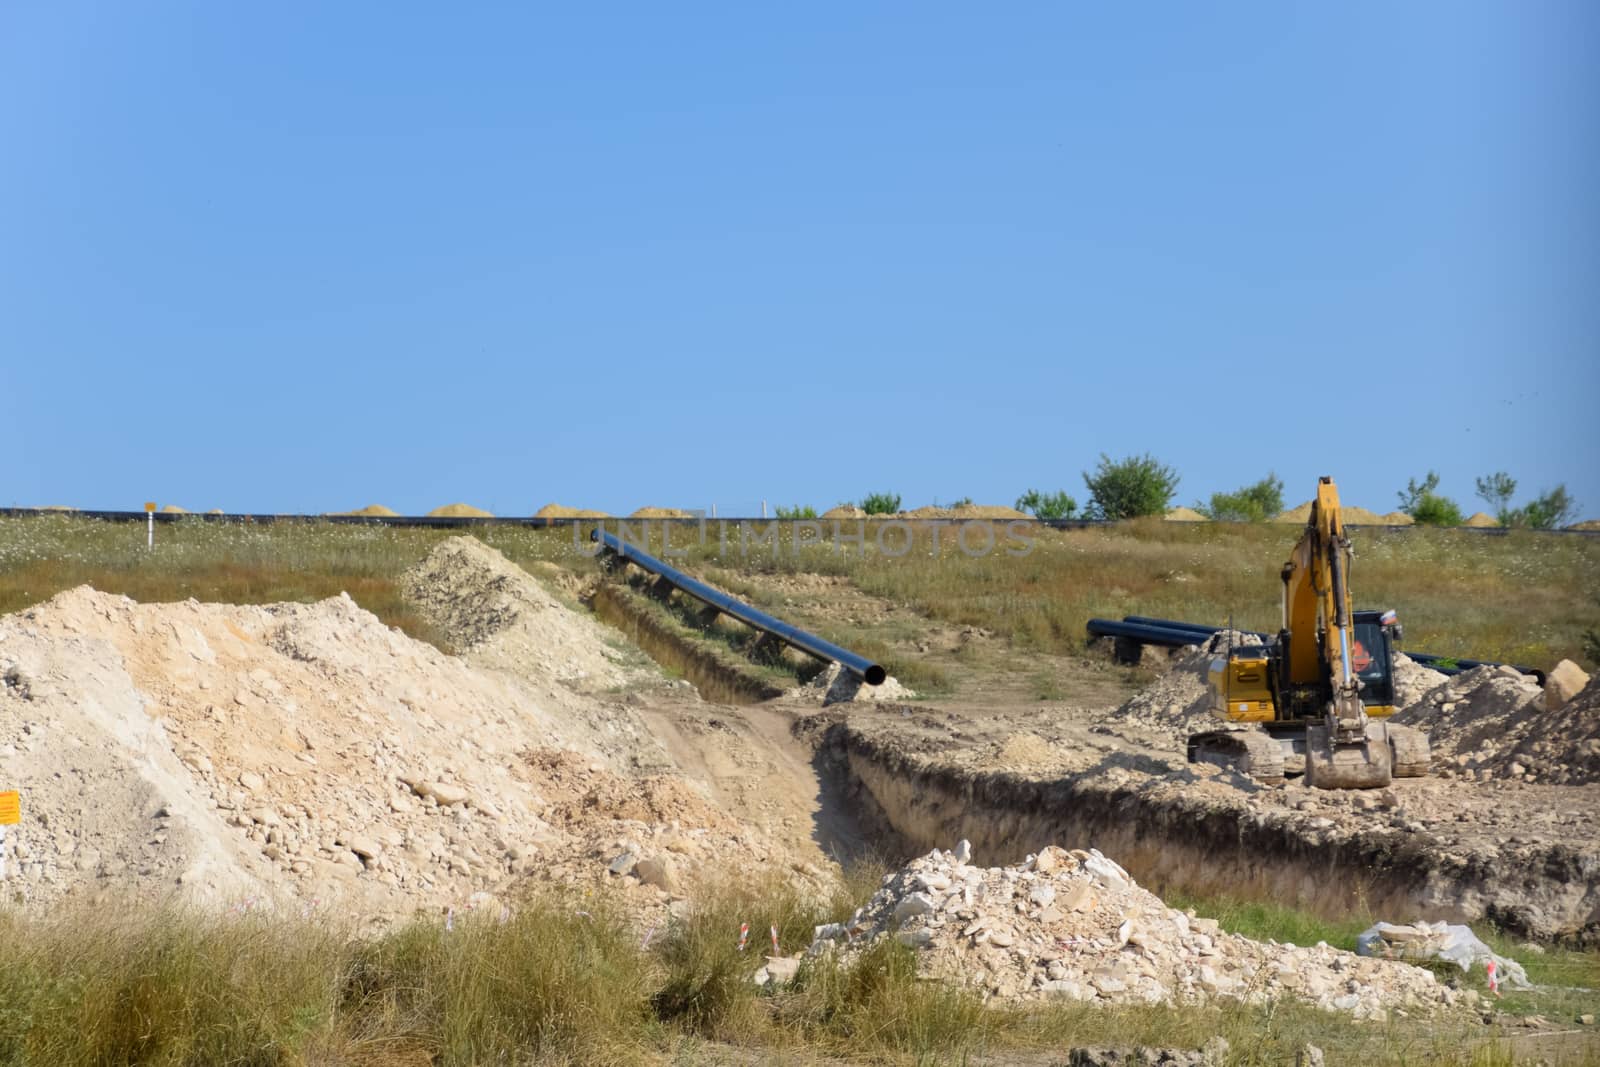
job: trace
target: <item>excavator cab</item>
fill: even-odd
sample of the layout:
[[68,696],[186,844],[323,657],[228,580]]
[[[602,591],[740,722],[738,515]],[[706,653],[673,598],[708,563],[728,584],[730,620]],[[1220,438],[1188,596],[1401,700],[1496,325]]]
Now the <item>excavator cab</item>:
[[1391,716],[1395,709],[1393,655],[1398,623],[1384,621],[1394,619],[1394,612],[1356,611],[1353,616],[1352,668],[1360,684],[1360,698],[1369,715],[1379,717]]

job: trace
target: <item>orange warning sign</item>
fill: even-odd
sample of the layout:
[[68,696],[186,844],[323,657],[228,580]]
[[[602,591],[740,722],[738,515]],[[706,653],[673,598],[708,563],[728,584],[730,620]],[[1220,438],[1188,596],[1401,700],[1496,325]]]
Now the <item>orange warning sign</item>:
[[20,823],[20,793],[15,790],[0,792],[0,825],[15,825]]

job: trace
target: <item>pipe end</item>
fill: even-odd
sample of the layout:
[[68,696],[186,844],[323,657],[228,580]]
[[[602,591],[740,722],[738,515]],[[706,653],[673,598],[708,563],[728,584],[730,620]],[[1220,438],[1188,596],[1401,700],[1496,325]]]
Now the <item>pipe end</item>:
[[877,664],[873,664],[868,667],[863,676],[864,680],[868,685],[875,686],[883,685],[887,678],[887,673],[884,667]]

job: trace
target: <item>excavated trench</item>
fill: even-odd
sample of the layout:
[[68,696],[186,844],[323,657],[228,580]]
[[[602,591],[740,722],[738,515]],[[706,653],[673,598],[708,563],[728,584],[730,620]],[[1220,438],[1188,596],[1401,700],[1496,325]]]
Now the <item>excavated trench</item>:
[[717,703],[747,705],[781,696],[784,691],[769,681],[756,676],[753,671],[726,661],[709,648],[675,631],[637,603],[638,594],[628,587],[602,584],[595,588],[589,604],[599,618],[620,630],[656,662],[668,670],[680,674],[694,685],[704,699]]
[[1259,900],[1295,906],[1332,918],[1376,914],[1398,922],[1415,920],[1488,921],[1523,936],[1593,943],[1600,940],[1600,864],[1593,854],[1562,846],[1547,847],[1531,861],[1512,867],[1492,858],[1443,855],[1415,838],[1378,832],[1336,837],[1319,833],[1284,813],[1266,813],[1201,797],[1104,784],[1089,776],[1040,781],[1002,772],[971,772],[900,752],[844,722],[833,721],[816,736],[818,769],[826,787],[840,792],[866,832],[891,858],[904,858],[968,838],[979,863],[1009,864],[1049,843],[1096,848],[1115,859],[1152,891]]

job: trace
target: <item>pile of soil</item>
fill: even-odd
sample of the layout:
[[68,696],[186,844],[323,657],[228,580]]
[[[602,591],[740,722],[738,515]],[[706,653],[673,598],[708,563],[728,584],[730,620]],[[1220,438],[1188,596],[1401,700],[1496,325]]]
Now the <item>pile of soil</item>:
[[1428,970],[1401,962],[1363,957],[1322,944],[1309,948],[1253,940],[1222,931],[1216,922],[1170,908],[1161,899],[1137,885],[1124,869],[1097,851],[1050,846],[1012,866],[983,868],[968,865],[970,850],[964,841],[953,851],[933,851],[896,871],[848,923],[820,928],[810,953],[840,952],[851,957],[879,938],[892,937],[916,950],[919,973],[963,983],[995,998],[1010,1001],[1056,998],[1112,1004],[1188,1003],[1230,1000],[1259,1005],[1290,997],[1363,1019],[1384,1019],[1394,1010],[1430,1012],[1478,1004],[1477,992],[1446,987]]
[[601,511],[569,507],[552,502],[542,506],[533,516],[537,518],[610,518],[609,514]]
[[1397,511],[1384,514],[1381,518],[1385,525],[1405,526],[1415,525],[1415,521],[1413,517],[1403,512]]
[[863,519],[867,517],[867,513],[858,506],[847,504],[841,504],[824,512],[820,517],[826,519]]
[[463,503],[453,503],[433,509],[427,513],[428,517],[493,517],[492,512]]
[[1192,508],[1184,506],[1178,506],[1167,511],[1164,517],[1167,521],[1192,522],[1200,522],[1209,521],[1207,516]]
[[953,507],[926,506],[897,514],[895,518],[910,519],[943,519],[955,521],[978,519],[998,520],[1025,519],[1032,518],[1027,513],[1005,506],[965,504]]
[[604,646],[584,648],[587,618],[574,625],[562,606],[505,582],[483,588],[484,563],[469,546],[448,544],[414,582],[455,583],[463,600],[487,600],[487,620],[434,591],[429,602],[478,648],[510,650],[501,637],[543,644],[545,656],[518,661],[518,672],[481,667],[404,636],[343,596],[308,605],[141,604],[82,586],[0,621],[0,780],[22,793],[23,823],[8,836],[13,858],[3,890],[32,908],[70,897],[184,899],[217,906],[246,902],[303,911],[322,907],[371,922],[515,898],[531,877],[621,888],[643,913],[666,912],[681,882],[703,865],[733,876],[762,864],[788,869],[790,854],[762,833],[736,824],[681,779],[623,773],[661,750],[628,707],[571,692],[572,659],[593,673],[615,670]]
[[162,513],[173,514],[188,514],[188,510],[173,504],[168,504],[161,507],[160,510]]
[[690,511],[681,509],[646,506],[638,509],[628,517],[636,519],[685,519],[695,517]]
[[1578,522],[1567,527],[1565,529],[1580,531],[1595,531],[1600,530],[1600,519],[1591,519]]
[[397,512],[381,504],[371,504],[362,508],[350,511],[331,513],[335,515],[352,516],[393,517],[398,515]]
[[1496,518],[1480,511],[1467,518],[1463,524],[1468,527],[1481,528],[1489,528],[1501,526]]
[[[1146,738],[1155,738],[1162,747],[1175,747],[1181,750],[1190,734],[1215,727],[1221,722],[1210,713],[1208,678],[1210,663],[1219,655],[1227,655],[1231,634],[1224,630],[1209,636],[1203,644],[1184,648],[1173,655],[1166,672],[1106,717],[1107,722],[1136,730]],[[1233,631],[1231,638],[1233,647],[1260,646],[1260,640],[1251,635]]]
[[1600,686],[1591,683],[1560,711],[1546,711],[1544,693],[1535,680],[1508,667],[1484,666],[1448,678],[1415,703],[1398,712],[1394,721],[1428,730],[1436,767],[1479,780],[1512,779],[1574,785],[1600,781]]
[[[1361,507],[1341,503],[1341,517],[1346,524],[1367,525],[1388,525],[1407,524],[1413,520],[1399,512],[1383,515]],[[1309,519],[1314,501],[1307,501],[1274,517],[1271,522],[1305,524]]]

